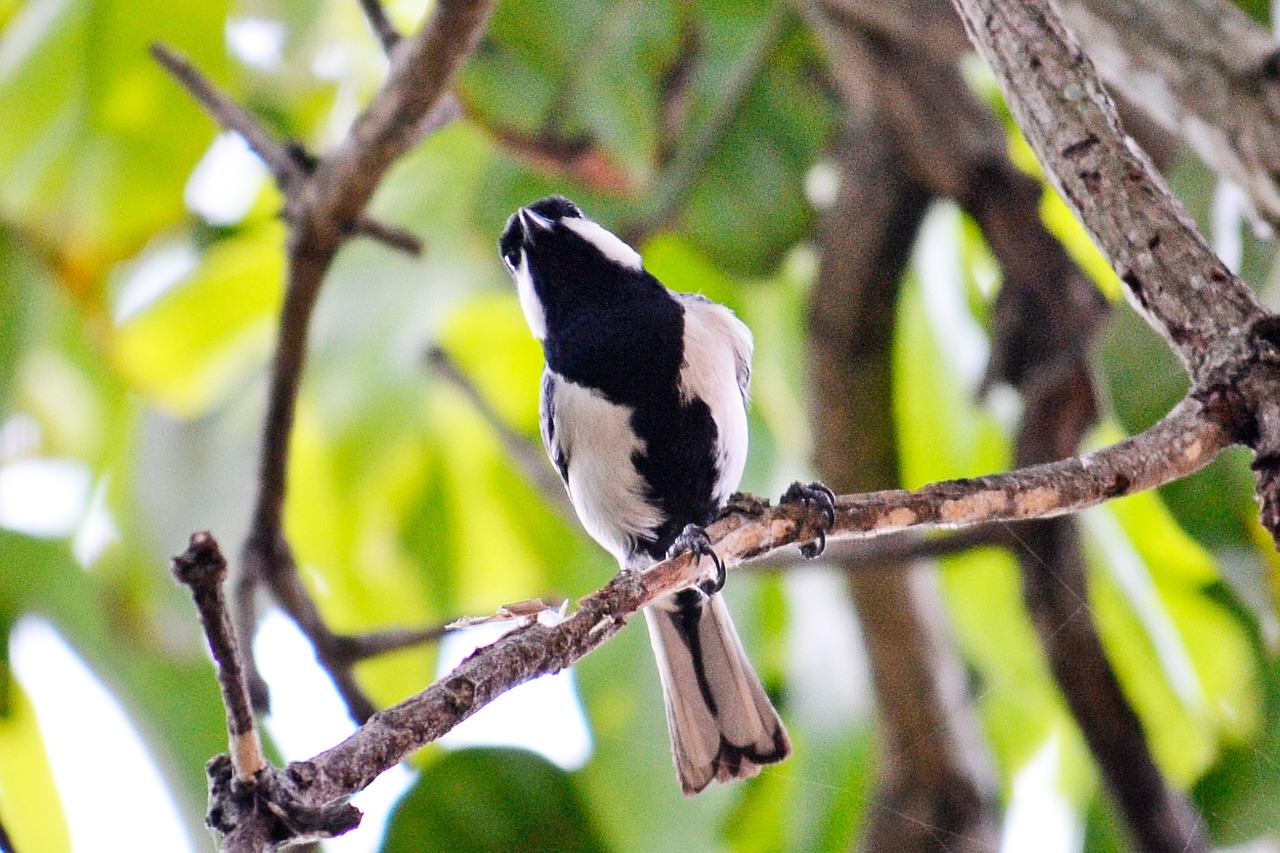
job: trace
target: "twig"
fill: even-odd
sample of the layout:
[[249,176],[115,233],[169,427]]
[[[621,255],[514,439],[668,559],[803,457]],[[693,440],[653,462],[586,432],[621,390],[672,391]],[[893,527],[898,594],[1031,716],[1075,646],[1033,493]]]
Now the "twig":
[[[223,849],[254,849],[264,838],[279,846],[294,839],[331,835],[356,825],[360,815],[345,802],[388,768],[464,720],[495,697],[524,681],[568,667],[617,633],[628,618],[650,602],[697,582],[700,573],[694,560],[685,553],[642,572],[618,574],[602,591],[582,600],[574,614],[553,628],[534,622],[479,650],[430,688],[374,716],[346,741],[310,760],[293,763],[280,772],[266,765],[248,785],[233,778],[230,759],[216,759],[208,766],[211,782],[210,823],[229,837],[251,839],[243,846]],[[937,483],[912,492],[900,490],[838,497],[835,522],[826,534],[829,541],[870,537],[912,527],[959,526],[1059,515],[1185,476],[1208,463],[1230,440],[1227,432],[1197,401],[1187,400],[1153,428],[1113,446],[1063,461],[981,478]],[[727,566],[817,539],[823,511],[791,503],[771,508],[762,501],[752,515],[736,513],[716,521],[706,532]],[[196,535],[200,543],[213,543],[206,533]],[[212,633],[218,630],[216,622],[205,625]]]
[[151,56],[174,77],[203,108],[223,127],[239,134],[265,164],[285,194],[305,176],[305,171],[298,159],[292,155],[287,146],[278,142],[246,111],[215,86],[182,55],[163,44],[153,43],[150,47]]
[[453,630],[451,622],[420,628],[389,629],[357,635],[339,635],[335,638],[338,657],[349,665],[374,657],[440,640]]
[[227,565],[215,540],[208,532],[193,534],[186,552],[172,559],[172,572],[178,581],[189,587],[214,659],[226,714],[231,760],[236,779],[241,782],[248,782],[267,765],[256,726],[235,636],[223,593],[223,583],[227,574]]
[[[890,534],[872,539],[853,539],[829,542],[822,556],[825,561],[837,562],[843,570],[860,574],[875,571],[895,571],[921,561],[943,559],[981,548],[1015,548],[1019,541],[1004,523],[971,527],[937,536],[921,536],[915,531]],[[744,561],[744,567],[767,569],[813,564],[812,560],[797,553],[772,554]]]
[[360,0],[360,5],[372,30],[382,44],[386,54],[390,56],[402,38],[391,22],[380,0]]
[[423,245],[421,239],[409,232],[392,225],[380,222],[365,215],[356,218],[352,227],[352,233],[372,238],[390,247],[415,257],[421,256],[423,250]]

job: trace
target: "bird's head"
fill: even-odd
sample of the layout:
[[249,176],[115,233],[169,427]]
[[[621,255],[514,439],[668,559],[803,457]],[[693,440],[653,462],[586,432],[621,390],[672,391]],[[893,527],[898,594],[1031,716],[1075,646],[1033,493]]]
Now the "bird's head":
[[623,287],[643,270],[640,255],[619,237],[585,215],[576,204],[560,196],[550,196],[518,209],[508,220],[499,241],[499,250],[505,265],[515,280],[526,319],[535,337],[545,339],[548,308],[578,302],[594,294],[603,294],[614,287]]

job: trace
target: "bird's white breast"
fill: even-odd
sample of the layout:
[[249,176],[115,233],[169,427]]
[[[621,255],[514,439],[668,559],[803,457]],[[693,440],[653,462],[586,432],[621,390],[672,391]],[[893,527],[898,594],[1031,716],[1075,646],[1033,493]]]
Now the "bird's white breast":
[[636,436],[630,424],[632,409],[607,400],[601,393],[556,376],[551,403],[555,442],[567,459],[567,487],[571,501],[583,526],[592,537],[624,564],[636,538],[650,536],[663,522],[660,512],[646,501],[646,484],[633,463],[633,456],[645,452],[645,443]]

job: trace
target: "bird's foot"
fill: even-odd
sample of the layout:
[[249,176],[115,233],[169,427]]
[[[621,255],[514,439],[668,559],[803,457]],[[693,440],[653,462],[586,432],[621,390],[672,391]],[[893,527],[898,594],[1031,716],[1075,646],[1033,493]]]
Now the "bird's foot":
[[692,554],[698,562],[703,557],[710,557],[716,570],[714,576],[698,583],[698,589],[709,597],[721,591],[727,579],[727,571],[723,562],[714,550],[704,528],[690,523],[683,530],[668,549],[667,558],[670,559],[687,552]]
[[802,503],[808,510],[813,504],[822,511],[824,521],[817,526],[817,538],[815,542],[805,543],[800,546],[801,554],[808,559],[815,559],[824,552],[826,543],[826,531],[835,525],[835,496],[831,489],[821,482],[814,482],[803,484],[797,481],[791,485],[779,500],[779,504]]

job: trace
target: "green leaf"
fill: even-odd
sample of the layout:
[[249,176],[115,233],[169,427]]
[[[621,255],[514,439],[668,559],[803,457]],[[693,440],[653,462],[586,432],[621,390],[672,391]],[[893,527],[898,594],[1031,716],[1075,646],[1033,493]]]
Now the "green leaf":
[[11,19],[0,37],[0,52],[7,60],[0,70],[0,112],[6,116],[6,132],[0,136],[0,210],[59,248],[73,277],[95,280],[111,261],[129,255],[153,232],[185,217],[181,195],[186,177],[212,135],[212,125],[190,98],[152,60],[146,50],[152,41],[163,41],[188,53],[203,72],[219,78],[227,63],[221,40],[207,35],[222,32],[227,2],[213,2],[182,9],[163,0],[72,0],[66,3],[29,3]]
[[[303,576],[327,623],[336,631],[351,632],[384,627],[415,627],[439,621],[440,615],[415,563],[396,538],[427,464],[426,443],[406,420],[387,416],[389,409],[381,408],[382,418],[373,418],[376,406],[369,409],[369,420],[352,424],[336,436],[326,435],[313,407],[304,400],[295,423],[290,454],[290,499],[285,508],[285,525]],[[434,652],[427,648],[416,648],[368,661],[358,669],[362,683],[380,705],[390,705],[432,681]]]
[[813,86],[814,49],[808,32],[794,19],[791,8],[783,3],[763,7],[723,4],[703,10],[707,58],[694,77],[695,101],[684,137],[675,143],[675,157],[655,186],[655,195],[680,199],[679,223],[690,239],[720,267],[735,273],[759,275],[775,269],[787,250],[810,231],[814,218],[803,193],[804,177],[820,155],[837,124],[836,111],[823,92]]
[[0,229],[0,414],[8,411],[8,400],[20,359],[29,339],[23,332],[30,321],[31,290],[42,277],[34,259],[24,251],[22,246],[10,239],[7,229]]
[[[1006,784],[1052,735],[1059,736],[1063,769],[1084,765],[1085,748],[1049,674],[1037,635],[1026,614],[1018,565],[1007,551],[983,548],[943,560],[942,584],[953,632],[980,685],[975,697]],[[1010,452],[1009,439],[991,417],[979,407],[955,366],[962,359],[956,343],[979,332],[974,317],[947,317],[942,328],[935,312],[927,310],[921,280],[913,273],[906,278],[900,302],[894,348],[894,403],[903,481],[908,487],[949,478],[981,475],[1008,468]],[[958,214],[932,223],[924,239],[944,239],[948,233],[961,237],[964,232]],[[1060,774],[1074,801],[1082,805],[1093,790],[1088,775],[1069,780],[1065,770]]]
[[[1154,753],[1162,768],[1179,784],[1189,785],[1216,759],[1222,742],[1233,743],[1253,737],[1262,725],[1252,629],[1214,593],[1219,578],[1211,556],[1180,529],[1154,493],[1145,493],[1116,500],[1083,516],[1089,562],[1100,569],[1092,575],[1090,593],[1100,633],[1110,659],[1147,732]],[[1121,435],[1115,428],[1101,430],[1101,439],[1109,444]]]
[[[814,74],[819,62],[809,34],[788,3],[757,4],[728,0],[681,9],[674,4],[621,0],[583,12],[575,6],[516,0],[500,5],[492,28],[465,74],[461,88],[470,108],[485,124],[521,138],[524,147],[591,151],[625,173],[628,189],[614,189],[612,198],[571,168],[560,174],[544,163],[547,179],[501,161],[489,183],[505,211],[551,191],[569,193],[600,221],[626,232],[628,223],[676,222],[684,236],[723,270],[756,275],[770,272],[812,226],[812,214],[803,195],[804,178],[838,124],[838,113]],[[669,91],[677,67],[688,88],[674,94]]]
[[463,74],[460,90],[485,123],[532,138],[547,130],[567,140],[590,140],[597,144],[636,181],[645,180],[656,164],[659,132],[659,90],[662,75],[673,60],[679,37],[673,3],[616,0],[606,4],[577,2],[548,4],[511,2],[500,4],[479,51]]
[[1212,830],[1215,841],[1221,845],[1241,844],[1276,830],[1276,815],[1280,813],[1280,772],[1275,758],[1280,755],[1280,662],[1273,658],[1266,665],[1261,682],[1266,692],[1266,721],[1264,730],[1257,736],[1223,751],[1215,765],[1195,786],[1195,799]]
[[418,780],[394,811],[383,848],[384,853],[442,851],[453,853],[503,853],[514,850],[601,851],[605,849],[569,776],[545,760],[527,751],[504,749],[470,749],[447,753],[420,771]]
[[138,392],[177,416],[190,417],[205,413],[239,389],[264,365],[271,348],[276,316],[284,290],[283,224],[269,219],[209,247],[195,272],[138,314],[125,320],[113,338],[113,356],[117,370]]

